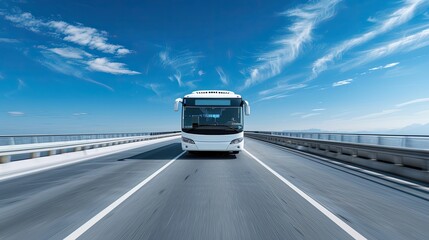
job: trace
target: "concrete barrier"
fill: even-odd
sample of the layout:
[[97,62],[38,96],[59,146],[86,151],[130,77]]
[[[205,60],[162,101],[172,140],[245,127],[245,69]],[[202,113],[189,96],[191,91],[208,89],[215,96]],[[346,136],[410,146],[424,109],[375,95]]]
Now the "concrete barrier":
[[83,140],[75,141],[53,142],[38,143],[28,144],[12,145],[0,146],[0,163],[7,163],[11,161],[14,156],[23,156],[19,160],[38,158],[43,154],[48,156],[72,152],[84,151],[90,149],[102,148],[111,146],[131,143],[143,141],[180,135],[180,132],[172,132],[174,133],[154,134],[144,136],[124,137],[103,139]]
[[429,183],[429,150],[375,145],[371,144],[367,144],[344,142],[328,140],[312,139],[272,135],[268,133],[245,132],[245,136],[256,139],[315,154],[318,155],[336,159],[350,163],[390,173],[413,180]]
[[154,145],[167,141],[175,140],[180,138],[180,133],[170,136],[158,136],[142,141],[138,141],[125,144],[119,144],[96,148],[84,148],[80,151],[71,151],[66,153],[49,155],[17,161],[12,161],[6,164],[0,164],[0,182],[29,174],[40,172],[81,162],[113,154],[147,146]]

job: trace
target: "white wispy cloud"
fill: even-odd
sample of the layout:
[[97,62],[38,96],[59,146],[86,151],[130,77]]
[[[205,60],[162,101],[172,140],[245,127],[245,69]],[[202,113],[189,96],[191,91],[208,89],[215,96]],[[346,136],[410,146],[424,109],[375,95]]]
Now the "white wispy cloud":
[[192,72],[193,68],[194,70],[198,64],[199,60],[203,57],[203,55],[199,53],[194,53],[188,50],[184,50],[176,53],[173,53],[169,50],[164,50],[159,53],[159,57],[162,65],[165,67],[169,67],[175,69],[173,70],[178,70]]
[[[44,46],[38,46],[38,48],[42,49],[41,51],[45,58],[50,58],[54,62],[60,62],[53,54],[47,54],[48,51],[54,53],[59,56],[66,59],[66,61],[61,61],[62,69],[67,65],[73,65],[75,68],[86,65],[88,70],[103,72],[117,75],[120,74],[129,75],[133,75],[140,74],[140,72],[134,71],[127,69],[124,63],[115,62],[111,62],[106,58],[99,58],[83,50],[76,48],[71,47],[55,48],[48,48]],[[49,67],[52,69],[58,69],[58,67]]]
[[197,88],[197,84],[195,84],[201,81],[200,79],[196,79],[194,80],[189,80],[185,82],[184,81],[184,85],[192,89],[196,89]]
[[[32,14],[27,12],[16,14],[10,14],[3,11],[0,15],[19,26],[35,32],[57,38],[59,37],[68,42],[72,42],[85,47],[105,53],[110,53],[119,56],[132,52],[122,46],[109,43],[107,37],[107,32],[99,30],[79,24],[74,25],[63,21],[48,21],[35,18]],[[114,90],[112,88],[100,82],[87,77],[82,71],[82,69],[104,72],[112,74],[120,74],[133,75],[141,73],[127,69],[124,63],[114,62],[110,62],[107,58],[95,56],[81,49],[67,46],[65,47],[55,47],[51,48],[44,46],[36,46],[36,48],[42,49],[41,52],[44,58],[39,60],[40,63],[52,70],[94,83],[109,89]],[[48,54],[48,51],[64,58],[68,61],[59,60],[54,54]]]
[[43,57],[37,61],[42,65],[48,68],[53,71],[61,73],[67,75],[98,85],[111,91],[115,91],[113,88],[101,82],[95,80],[86,76],[82,70],[82,66],[86,65],[87,63],[76,62],[72,61],[68,61],[63,58],[61,58],[57,55],[47,50],[42,50],[41,52]]
[[97,58],[93,60],[88,61],[88,63],[89,69],[101,72],[109,73],[114,74],[119,74],[132,75],[141,74],[138,72],[127,69],[124,63],[115,62],[111,62],[106,58],[102,57],[104,58]]
[[77,112],[79,113],[74,113],[71,115],[75,116],[79,116],[88,115],[88,113],[82,112]]
[[[188,50],[184,50],[179,52],[173,52],[169,49],[161,51],[158,55],[161,65],[166,69],[173,71],[168,78],[172,81],[176,81],[180,87],[187,86],[192,88],[196,87],[195,84],[196,80],[191,81],[187,80],[185,82],[184,78],[189,77],[194,77],[195,73],[198,68],[199,60],[204,57],[201,53],[195,53]],[[201,69],[199,73],[199,71],[196,73],[200,76],[205,73]]]
[[373,113],[365,115],[360,116],[355,118],[354,120],[360,120],[364,119],[375,118],[391,114],[401,111],[401,109],[385,109],[387,110],[383,110],[380,112]]
[[91,57],[92,55],[80,49],[70,47],[67,47],[63,48],[54,48],[48,49],[48,50],[57,54],[61,56],[66,58],[77,59],[82,59],[85,57]]
[[283,94],[293,90],[301,89],[307,87],[307,85],[302,83],[294,84],[290,84],[278,82],[276,86],[272,88],[260,91],[259,94],[260,95],[266,95],[283,93]]
[[383,66],[377,66],[379,67],[374,67],[369,69],[370,71],[374,71],[379,70],[383,68]]
[[191,88],[197,88],[197,87],[196,83],[201,81],[200,79],[188,80],[184,81],[182,78],[181,72],[179,71],[174,74],[169,76],[168,79],[173,82],[178,82],[176,83],[180,86],[178,87],[183,87],[185,86]]
[[[14,90],[4,93],[4,96],[8,98],[18,93],[22,90],[27,87],[27,85],[24,80],[23,80],[19,78],[17,80],[17,86]],[[2,79],[3,75],[2,77],[0,73],[0,79]]]
[[15,43],[20,42],[16,39],[6,38],[0,38],[0,43]]
[[122,55],[129,54],[131,51],[127,49],[120,45],[111,44],[107,42],[107,34],[105,31],[101,31],[94,28],[88,27],[81,25],[74,25],[61,21],[50,21],[46,25],[54,29],[59,33],[64,35],[64,40],[78,44],[82,46],[86,46],[92,49],[95,49],[107,53]]
[[320,113],[311,113],[303,115],[300,117],[304,119],[307,118],[312,117],[322,114]]
[[41,33],[47,33],[56,36],[62,36],[64,40],[70,42],[106,53],[109,53],[119,55],[124,55],[132,52],[121,45],[108,43],[107,32],[96,29],[91,27],[87,27],[81,24],[75,25],[62,21],[46,21],[35,18],[31,13],[25,12],[18,14],[10,14],[2,13],[6,19],[16,24],[20,27],[22,27],[34,32]]
[[276,95],[272,95],[264,97],[263,97],[255,101],[254,103],[268,100],[278,99],[285,98],[291,95],[285,94],[274,94]]
[[145,84],[144,87],[151,90],[152,91],[158,96],[162,95],[161,94],[161,90],[160,92],[161,86],[160,84],[152,83],[147,83],[149,84]]
[[375,27],[369,31],[368,31],[363,34],[345,41],[331,49],[327,54],[320,58],[315,61],[312,65],[312,79],[316,78],[319,74],[327,69],[327,65],[331,62],[340,57],[347,51],[355,47],[367,42],[384,33],[389,31],[402,24],[407,22],[414,16],[415,12],[419,6],[425,2],[425,0],[406,0],[400,7],[384,19],[379,21]]
[[40,28],[43,27],[46,23],[38,19],[34,18],[32,14],[27,12],[19,14],[14,15],[10,15],[5,13],[0,12],[1,16],[3,14],[5,19],[15,23],[20,27],[22,27],[34,32],[40,32]]
[[367,20],[368,22],[375,23],[377,22],[377,19],[373,17],[368,17]]
[[428,28],[414,34],[399,38],[400,39],[395,39],[389,42],[381,44],[381,46],[376,48],[370,49],[364,52],[358,57],[362,57],[366,58],[358,62],[359,64],[380,58],[385,57],[394,53],[403,52],[409,52],[429,45],[429,28]]
[[206,73],[202,70],[199,70],[198,73],[199,76],[201,76],[205,74]]
[[22,116],[26,114],[23,112],[15,111],[11,111],[7,113],[10,114],[8,115],[15,117]]
[[172,81],[176,81],[181,88],[183,85],[181,73],[179,70],[177,73],[173,74],[174,75],[167,77]]
[[353,79],[349,78],[349,79],[338,81],[333,83],[332,86],[335,87],[347,85],[352,83]]
[[383,69],[391,68],[399,64],[401,62],[392,62],[394,63],[390,63],[383,66],[374,67],[369,69],[369,71],[374,71],[378,70]]
[[303,115],[306,113],[300,112],[295,112],[290,115],[292,116],[298,116]]
[[335,6],[341,1],[339,0],[321,0],[321,1],[309,3],[287,11],[282,14],[282,15],[293,19],[291,25],[287,28],[288,32],[278,37],[277,40],[272,43],[274,49],[263,53],[258,56],[257,59],[259,63],[255,66],[250,68],[247,72],[247,78],[244,84],[244,89],[253,85],[264,81],[280,74],[285,66],[296,59],[302,51],[303,45],[311,42],[313,30],[318,26],[318,24],[330,18],[334,15]]
[[415,99],[410,101],[404,102],[396,105],[396,107],[400,108],[403,107],[414,104],[426,102],[429,102],[429,98],[418,98],[420,99]]
[[384,69],[393,67],[399,64],[401,62],[395,62],[387,64],[383,67]]
[[324,111],[327,109],[323,108],[315,108],[317,109],[312,109],[312,111]]
[[220,67],[216,67],[216,70],[219,76],[221,81],[224,85],[228,85],[229,81],[228,78],[224,72],[224,70]]

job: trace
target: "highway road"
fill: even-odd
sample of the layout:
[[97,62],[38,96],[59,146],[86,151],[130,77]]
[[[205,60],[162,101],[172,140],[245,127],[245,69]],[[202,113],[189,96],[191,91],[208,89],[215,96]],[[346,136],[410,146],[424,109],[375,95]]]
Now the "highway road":
[[66,238],[93,239],[290,239],[426,239],[429,234],[429,194],[391,181],[290,151],[285,148],[256,140],[245,138],[246,151],[236,156],[213,153],[193,155],[182,152],[178,139],[152,145],[26,176],[0,182],[0,239],[62,239]]

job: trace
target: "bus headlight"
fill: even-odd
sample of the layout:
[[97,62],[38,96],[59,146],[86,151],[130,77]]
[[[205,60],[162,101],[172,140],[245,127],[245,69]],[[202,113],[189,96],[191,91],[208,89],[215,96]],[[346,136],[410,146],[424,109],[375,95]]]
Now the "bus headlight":
[[237,144],[243,141],[243,138],[239,138],[232,140],[230,144]]
[[184,137],[182,137],[182,141],[186,143],[193,144],[195,144],[195,142],[191,139]]

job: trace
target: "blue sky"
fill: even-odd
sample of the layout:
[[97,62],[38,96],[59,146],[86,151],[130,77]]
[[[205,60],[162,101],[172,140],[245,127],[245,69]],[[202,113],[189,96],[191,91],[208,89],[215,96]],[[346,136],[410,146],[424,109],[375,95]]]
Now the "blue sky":
[[135,132],[179,129],[179,114],[173,112],[173,100],[194,90],[211,89],[226,89],[239,93],[252,104],[252,115],[246,119],[247,130],[284,130],[321,129],[327,131],[387,131],[412,125],[429,123],[429,4],[427,0],[389,1],[326,0],[318,1],[267,1],[257,0],[235,1],[90,1],[43,1],[5,0],[0,2],[0,134],[102,132]]

